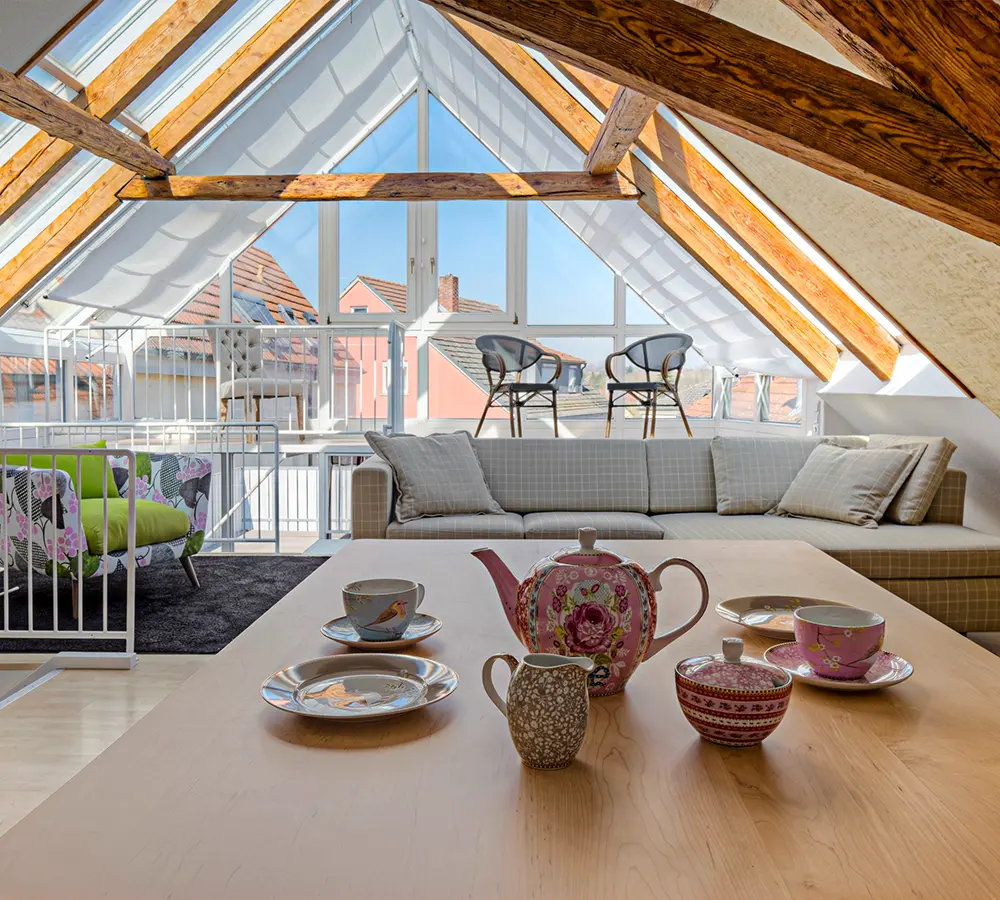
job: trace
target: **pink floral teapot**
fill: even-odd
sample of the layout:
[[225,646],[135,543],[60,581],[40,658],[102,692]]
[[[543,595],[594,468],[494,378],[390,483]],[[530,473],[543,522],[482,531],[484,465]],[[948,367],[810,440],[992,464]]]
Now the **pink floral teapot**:
[[[472,552],[490,571],[514,633],[530,651],[589,657],[596,664],[588,679],[591,696],[609,695],[621,691],[637,666],[691,629],[707,611],[710,593],[703,573],[689,561],[678,558],[667,559],[647,573],[638,563],[595,545],[596,529],[580,528],[578,546],[561,550],[536,563],[521,584],[492,549],[480,549]],[[701,590],[700,609],[686,623],[667,633],[655,638],[657,611],[655,592],[661,589],[660,574],[672,564],[688,568],[698,580]]]

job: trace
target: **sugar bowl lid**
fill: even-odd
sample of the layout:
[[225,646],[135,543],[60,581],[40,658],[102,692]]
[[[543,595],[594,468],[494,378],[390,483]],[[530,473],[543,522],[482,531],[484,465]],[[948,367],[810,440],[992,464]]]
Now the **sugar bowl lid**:
[[554,561],[569,565],[592,566],[612,566],[629,561],[624,557],[607,549],[596,547],[597,531],[594,527],[581,527],[578,531],[578,545],[561,549],[550,555]]
[[687,658],[676,665],[677,674],[694,682],[714,687],[746,691],[774,690],[786,687],[792,677],[785,670],[758,659],[743,656],[743,639],[732,637],[723,638],[723,652],[719,654]]

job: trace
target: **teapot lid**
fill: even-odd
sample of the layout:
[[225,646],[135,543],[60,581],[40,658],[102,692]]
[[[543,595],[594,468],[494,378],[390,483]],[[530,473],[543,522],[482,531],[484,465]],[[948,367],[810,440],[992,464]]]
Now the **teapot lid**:
[[551,555],[551,559],[568,565],[605,566],[617,565],[628,560],[624,557],[609,550],[596,547],[597,531],[594,527],[581,527],[578,531],[578,545],[561,549]]
[[723,639],[723,653],[719,654],[688,658],[677,664],[676,670],[679,675],[697,683],[713,687],[750,691],[772,690],[787,686],[791,676],[783,669],[752,657],[743,656],[743,639],[728,637]]

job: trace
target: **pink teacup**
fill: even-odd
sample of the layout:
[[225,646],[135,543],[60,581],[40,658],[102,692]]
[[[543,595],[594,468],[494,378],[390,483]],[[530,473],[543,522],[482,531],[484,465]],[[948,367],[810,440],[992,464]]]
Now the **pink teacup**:
[[794,635],[804,657],[816,674],[833,679],[853,679],[865,676],[882,649],[885,627],[884,618],[879,614],[851,607],[837,606],[813,606],[796,609],[794,613]]

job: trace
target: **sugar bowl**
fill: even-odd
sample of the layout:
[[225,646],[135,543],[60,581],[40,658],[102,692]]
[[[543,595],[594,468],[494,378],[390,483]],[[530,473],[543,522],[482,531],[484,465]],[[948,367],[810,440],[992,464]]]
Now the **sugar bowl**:
[[681,707],[687,719],[703,738],[714,743],[735,747],[747,747],[759,744],[777,727],[786,711],[792,689],[792,679],[789,673],[764,661],[743,656],[743,641],[738,638],[723,638],[723,653],[682,659],[675,667],[676,690]]

